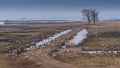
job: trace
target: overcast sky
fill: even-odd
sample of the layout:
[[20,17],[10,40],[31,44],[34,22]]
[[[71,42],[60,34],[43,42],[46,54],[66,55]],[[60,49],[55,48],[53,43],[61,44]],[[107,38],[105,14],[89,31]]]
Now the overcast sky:
[[97,9],[99,11],[100,15],[100,19],[111,19],[120,18],[120,0],[0,0],[0,19],[18,19],[25,18],[32,19],[47,20],[45,19],[50,20],[55,20],[53,19],[60,20],[77,20],[81,19],[81,10],[84,9],[88,8],[89,9]]

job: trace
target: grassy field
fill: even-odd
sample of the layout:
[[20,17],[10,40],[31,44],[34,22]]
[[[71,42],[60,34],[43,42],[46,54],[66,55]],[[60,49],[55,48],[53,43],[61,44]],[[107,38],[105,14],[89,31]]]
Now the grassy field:
[[5,48],[7,47],[11,47],[11,49],[15,49],[22,46],[26,47],[30,46],[30,43],[36,41],[41,41],[41,40],[46,38],[54,34],[55,33],[57,33],[63,31],[67,29],[72,28],[77,26],[77,27],[81,25],[77,25],[80,23],[72,24],[73,23],[69,24],[64,24],[66,23],[58,24],[48,24],[44,23],[46,24],[34,24],[30,25],[32,24],[24,25],[0,25],[0,53],[4,53],[5,52]]
[[89,26],[88,28],[89,30],[88,39],[84,41],[86,42],[81,46],[85,49],[88,50],[120,50],[120,29],[119,31],[120,27],[120,23],[115,23],[117,22],[113,23],[102,23],[97,25],[99,26]]
[[[87,27],[89,31],[88,37],[84,42],[84,43],[80,45],[81,50],[82,49],[84,48],[84,50],[100,50],[104,51],[109,50],[120,50],[120,22],[105,22],[103,23],[98,23],[98,24],[94,26],[94,25],[87,26]],[[120,59],[119,54],[114,57],[114,58],[110,56],[112,55],[96,55],[84,54],[80,54],[66,53],[68,54],[64,54],[66,55],[62,57],[56,57],[56,59],[61,61],[64,62],[69,63],[73,65],[77,66],[81,68],[119,68],[120,64]]]
[[[0,68],[119,68],[120,64],[120,59],[119,55],[115,56],[116,57],[111,57],[111,55],[95,55],[85,54],[71,53],[67,53],[63,56],[59,56],[55,57],[55,58],[45,52],[49,51],[47,50],[54,51],[58,49],[59,49],[62,44],[67,41],[75,35],[79,30],[79,29],[84,27],[88,29],[89,33],[86,40],[76,48],[78,49],[91,50],[104,50],[102,51],[109,50],[120,50],[120,22],[100,22],[95,25],[88,25],[84,23],[61,23],[55,24],[57,23],[48,24],[50,23],[42,24],[37,24],[19,25],[0,25],[0,28],[12,28],[9,30],[4,30],[0,29],[0,61]],[[32,55],[28,52],[26,53],[27,55],[15,57],[14,56],[10,57],[5,56],[6,51],[4,50],[9,46],[14,49],[21,47],[21,46],[26,47],[30,46],[31,42],[35,41],[37,38],[37,41],[41,41],[41,40],[46,38],[56,33],[66,30],[67,29],[73,29],[72,31],[67,34],[64,35],[54,41],[53,41],[44,48],[34,50],[33,53],[35,55]],[[41,55],[37,55],[39,54],[39,50],[43,51]]]
[[[78,23],[57,23],[59,24],[54,23],[48,24],[50,23],[47,23],[43,24],[35,24],[19,25],[14,25],[10,24],[6,25],[0,25],[0,61],[1,59],[0,64],[0,68],[34,68],[32,67],[37,68],[36,65],[37,67],[35,60],[34,60],[30,58],[27,58],[26,60],[25,56],[13,57],[8,57],[4,55],[8,52],[6,52],[6,48],[9,47],[12,49],[16,49],[22,46],[23,47],[29,47],[31,44],[31,42],[37,41],[37,42],[42,40],[56,33],[72,28],[77,27],[79,27],[84,24]],[[59,42],[58,44],[57,44],[55,45],[59,45],[59,44],[61,42],[58,41],[56,42]],[[44,48],[43,50],[45,50]],[[27,61],[24,61],[25,60]],[[39,65],[38,66],[39,68]]]

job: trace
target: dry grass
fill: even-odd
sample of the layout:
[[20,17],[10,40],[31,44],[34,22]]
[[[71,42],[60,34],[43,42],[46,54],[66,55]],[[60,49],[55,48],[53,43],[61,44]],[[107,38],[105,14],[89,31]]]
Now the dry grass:
[[[0,52],[2,52],[5,48],[7,46],[11,46],[15,48],[17,48],[21,46],[25,46],[31,42],[36,38],[40,38],[43,37],[45,38],[57,32],[63,31],[63,30],[71,28],[83,27],[87,27],[89,31],[88,39],[85,40],[83,44],[81,44],[78,48],[83,48],[87,50],[111,50],[111,48],[115,50],[119,50],[120,49],[119,45],[120,47],[120,23],[118,22],[111,22],[107,23],[98,23],[96,26],[92,25],[86,25],[78,23],[67,23],[55,24],[57,23],[51,24],[40,24],[18,25],[4,25],[1,27],[18,27],[23,29],[24,28],[26,30],[16,30],[6,31],[0,30],[0,35],[1,35],[0,39],[14,39],[16,36],[19,42],[10,42],[8,41],[0,42]],[[2,54],[1,56],[0,54],[0,68],[68,68],[66,67],[73,68],[119,68],[120,64],[120,56],[112,58],[111,57],[110,55],[85,55],[72,53],[68,53],[63,56],[59,56],[55,58],[51,58],[51,56],[50,55],[46,55],[46,51],[51,50],[49,51],[54,51],[58,49],[59,47],[60,46],[74,35],[78,31],[73,31],[71,32],[63,36],[62,36],[54,41],[45,48],[41,49],[43,54],[42,56],[37,55],[39,51],[39,49],[32,52],[36,55],[33,56],[28,53],[27,52],[27,56],[30,57],[26,59],[25,56],[20,56],[15,58],[7,57]],[[44,62],[42,63],[44,64],[39,64],[40,61]],[[19,38],[18,36],[23,36]],[[50,62],[48,63],[43,63],[45,62]]]
[[102,26],[100,27],[95,27],[91,26],[93,27],[89,26],[88,29],[89,27],[89,33],[87,41],[86,39],[85,42],[82,46],[84,48],[90,50],[109,50],[109,49],[105,47],[115,47],[112,49],[117,50],[115,49],[119,50],[120,42],[120,29],[119,31],[120,27],[120,26],[119,27],[115,27],[115,25],[119,25],[120,25],[120,24],[120,23],[114,23],[116,24],[112,23],[104,23],[106,24],[103,23],[98,25]]
[[[88,25],[86,26],[89,30],[88,38],[84,41],[84,43],[80,45],[80,47],[85,49],[86,50],[120,50],[120,29],[119,31],[120,27],[120,22],[109,22],[111,23],[107,22],[109,23],[98,23],[98,24],[94,26],[95,25],[90,25],[90,26]],[[120,64],[120,57],[115,57],[113,58],[109,55],[91,55],[87,54],[89,55],[78,54],[68,53],[69,54],[64,54],[66,55],[62,57],[58,57],[55,59],[71,64],[79,67],[86,68],[119,68]]]
[[[80,23],[61,23],[55,24],[57,23],[48,24],[50,23],[47,23],[43,24],[34,24],[30,25],[32,24],[24,25],[0,25],[0,28],[14,28],[16,29],[14,30],[15,29],[11,30],[2,30],[0,29],[0,53],[4,53],[6,51],[4,51],[7,46],[11,46],[11,48],[15,49],[19,47],[24,46],[24,47],[29,46],[31,42],[35,41],[35,39],[39,39],[36,41],[39,41],[43,39],[44,38],[46,38],[54,34],[55,33],[63,31],[66,29],[72,28],[75,27],[81,26]],[[17,27],[18,30],[16,30]],[[19,30],[20,29],[22,30]]]
[[[35,60],[36,59],[35,56],[33,60],[33,58],[30,58],[26,59],[25,56],[13,57],[15,58],[7,57],[5,55],[5,49],[8,45],[9,46],[13,48],[17,48],[22,46],[26,47],[27,46],[33,41],[36,39],[39,39],[39,42],[43,37],[46,38],[57,32],[60,32],[67,29],[76,27],[80,26],[79,27],[81,26],[80,23],[69,23],[67,24],[63,23],[61,24],[36,24],[30,25],[32,24],[26,25],[0,25],[0,27],[5,28],[19,28],[24,30],[0,30],[0,53],[3,53],[0,57],[1,63],[3,65],[0,65],[0,68],[31,68],[44,67],[46,68],[47,66],[45,65],[42,66],[37,64]],[[53,42],[53,43],[56,42],[56,44],[54,44],[55,46],[59,45],[68,38],[71,37],[72,36],[71,33],[69,37],[69,34],[68,37],[65,38],[65,35],[64,37],[60,37],[62,38]],[[47,48],[43,49],[45,51],[49,49],[49,45]],[[53,66],[54,68],[54,64],[50,59],[51,64],[53,64]],[[52,67],[50,64],[49,66],[48,64],[48,68],[49,68],[50,65]],[[59,41],[62,39],[63,39],[63,41]],[[40,58],[39,56],[38,59]],[[55,67],[56,68],[56,65]]]

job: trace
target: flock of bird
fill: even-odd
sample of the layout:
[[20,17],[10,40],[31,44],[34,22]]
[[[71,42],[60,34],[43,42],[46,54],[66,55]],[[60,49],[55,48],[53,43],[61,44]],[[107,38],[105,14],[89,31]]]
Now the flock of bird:
[[76,45],[78,45],[82,43],[85,38],[86,40],[88,32],[86,29],[83,29],[77,33],[70,41],[71,42],[75,44]]
[[[59,51],[55,52],[51,52],[51,55],[53,55],[53,57],[59,55],[63,55],[64,53],[71,52],[80,52],[80,49],[76,49],[75,47],[83,42],[83,40],[87,38],[88,31],[86,30],[88,29],[82,29],[77,33],[76,33],[75,37],[74,35],[72,39],[69,39],[69,42],[72,42],[75,46],[71,48],[66,48],[66,44],[65,46],[64,44],[65,47],[63,48],[62,49],[63,46],[61,46],[61,48],[57,50]],[[45,45],[50,43],[51,42],[55,40],[61,36],[68,33],[68,35],[70,31],[71,33],[72,29],[68,29],[68,30],[63,31],[59,33],[54,34],[54,35],[47,38],[48,39],[43,39],[43,40],[35,43],[29,47],[27,48],[22,48],[22,51],[27,51],[31,53],[32,55],[32,51],[35,49],[41,48],[45,47]],[[14,54],[16,54],[18,51],[19,50],[15,50]],[[20,48],[20,50],[21,50],[21,49]],[[50,51],[49,52],[50,54]]]
[[50,44],[48,43],[56,39],[65,34],[66,34],[72,30],[70,29],[64,31],[63,32],[57,33],[54,35],[50,37],[48,37],[48,38],[41,41],[40,41],[34,45],[29,47],[30,48],[26,48],[26,51],[28,51],[36,49],[41,47],[45,45],[46,44]]

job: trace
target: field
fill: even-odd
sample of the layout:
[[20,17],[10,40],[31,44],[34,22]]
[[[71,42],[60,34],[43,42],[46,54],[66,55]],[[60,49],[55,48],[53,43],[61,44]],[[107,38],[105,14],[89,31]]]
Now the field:
[[[69,48],[72,48],[77,51],[82,50],[84,50],[83,49],[87,51],[92,50],[92,51],[95,50],[105,51],[110,50],[120,50],[120,22],[99,22],[95,25],[88,25],[85,23],[54,23],[36,24],[29,24],[17,25],[19,24],[11,25],[12,24],[4,25],[0,25],[0,64],[0,68],[68,68],[66,67],[71,68],[119,68],[120,64],[120,59],[119,54],[118,54],[113,57],[112,55],[108,54],[104,55],[100,55],[82,54],[74,51],[62,54],[54,57],[53,55],[56,51],[61,50],[61,46],[65,44],[64,43],[69,41],[73,36],[83,28],[86,28],[88,31],[87,39],[84,40],[83,43],[78,46],[69,46]],[[10,52],[6,49],[9,48],[12,50],[22,47],[27,48],[25,47],[29,47],[33,44],[32,43],[40,41],[47,38],[56,33],[62,32],[63,31],[68,29],[72,29],[72,31],[68,33],[61,36],[48,44],[46,44],[44,48],[42,48],[36,49],[31,52],[32,51],[28,51],[24,54],[22,54],[15,56],[7,56],[8,52]]]
[[[89,31],[88,37],[84,42],[84,43],[80,45],[80,48],[85,50],[88,51],[95,51],[99,50],[103,51],[112,50],[120,50],[120,29],[119,31],[120,27],[120,23],[118,22],[113,22],[115,23],[111,22],[105,22],[103,23],[99,23],[95,26],[91,25],[92,26],[87,26]],[[55,58],[61,61],[68,62],[66,63],[74,64],[76,66],[84,68],[119,68],[120,64],[120,59],[119,54],[114,57],[111,57],[113,56],[106,54],[108,55],[101,55],[103,54],[95,55],[85,54],[77,55],[79,54],[67,53],[69,54],[65,54],[65,56],[61,58],[62,57],[59,57]]]

